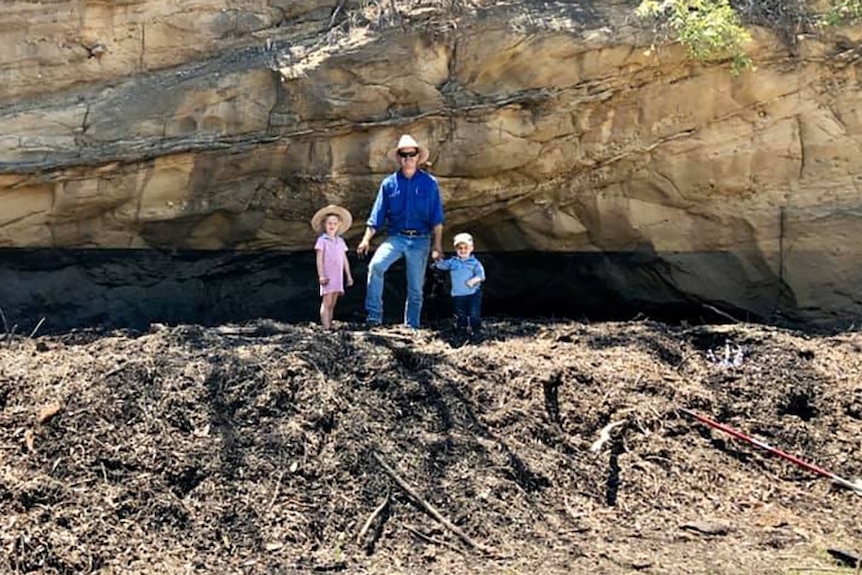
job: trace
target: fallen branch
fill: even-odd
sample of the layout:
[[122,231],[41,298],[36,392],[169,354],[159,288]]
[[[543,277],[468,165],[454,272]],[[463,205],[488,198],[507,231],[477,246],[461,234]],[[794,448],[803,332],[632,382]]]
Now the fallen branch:
[[447,529],[457,536],[470,547],[481,551],[490,555],[496,555],[494,551],[472,540],[465,532],[442,516],[434,507],[423,498],[383,460],[381,456],[376,452],[372,452],[372,456],[382,468],[396,483],[404,492],[412,498],[431,516]]
[[742,323],[741,321],[729,314],[720,310],[712,305],[706,304],[702,304],[703,307],[735,323]]
[[[380,515],[388,506],[390,502],[390,497],[388,493],[384,500],[371,514],[366,520],[357,536],[357,542],[362,544],[365,536],[371,526]],[[373,545],[373,541],[372,543],[369,545]]]
[[39,321],[35,327],[31,332],[28,339],[32,339],[35,335],[45,320],[45,317],[42,317]]
[[330,29],[334,26],[336,18],[343,8],[345,4],[346,0],[340,0],[338,4],[334,10],[331,16],[328,28]]

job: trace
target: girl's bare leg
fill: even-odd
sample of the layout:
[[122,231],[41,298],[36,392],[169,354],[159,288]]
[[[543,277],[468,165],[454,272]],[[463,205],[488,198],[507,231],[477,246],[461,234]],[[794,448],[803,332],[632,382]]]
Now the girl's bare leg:
[[327,294],[328,302],[328,307],[327,311],[328,315],[327,317],[328,321],[328,325],[327,329],[332,329],[332,322],[334,314],[334,310],[338,299],[340,294],[336,293]]
[[331,329],[335,305],[339,296],[339,293],[330,293],[323,296],[320,310],[321,322],[325,330],[326,329]]
[[325,294],[322,296],[321,303],[319,313],[320,315],[321,323],[324,329],[330,329],[330,323],[328,311],[327,306],[327,298],[329,294]]

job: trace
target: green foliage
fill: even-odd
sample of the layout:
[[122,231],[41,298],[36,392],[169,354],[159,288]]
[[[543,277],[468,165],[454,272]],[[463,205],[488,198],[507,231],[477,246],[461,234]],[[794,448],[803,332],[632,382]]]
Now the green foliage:
[[[704,62],[730,59],[732,63],[732,73],[737,76],[743,69],[752,68],[752,62],[744,47],[751,39],[749,32],[742,26],[739,15],[731,6],[728,0],[642,0],[636,11],[641,18],[653,18],[662,26],[667,26],[688,49],[694,59]],[[845,0],[855,2],[862,2],[862,0]]]
[[832,7],[825,16],[824,20],[827,25],[837,25],[848,22],[862,20],[862,0],[835,0]]

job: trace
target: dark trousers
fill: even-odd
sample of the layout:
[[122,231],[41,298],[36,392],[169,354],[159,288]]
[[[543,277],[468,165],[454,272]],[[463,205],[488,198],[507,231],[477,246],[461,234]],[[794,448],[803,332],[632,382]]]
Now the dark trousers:
[[459,331],[468,331],[473,334],[478,334],[481,330],[481,309],[482,293],[480,291],[474,294],[463,296],[453,296],[452,300],[456,319],[456,329]]

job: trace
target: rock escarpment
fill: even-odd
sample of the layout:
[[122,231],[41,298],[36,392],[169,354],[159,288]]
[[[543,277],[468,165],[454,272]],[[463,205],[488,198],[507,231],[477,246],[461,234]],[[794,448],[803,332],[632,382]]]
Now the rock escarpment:
[[[701,304],[764,318],[783,316],[820,323],[850,322],[862,316],[862,201],[859,194],[862,111],[854,30],[798,39],[792,51],[764,31],[755,31],[756,70],[735,78],[724,65],[694,65],[680,47],[650,48],[651,37],[632,21],[630,2],[587,1],[577,4],[447,2],[183,2],[132,0],[108,4],[69,2],[11,2],[0,17],[6,40],[0,50],[0,246],[13,249],[141,250],[154,253],[308,251],[313,239],[307,220],[321,204],[342,203],[358,217],[347,239],[355,244],[380,178],[393,169],[384,153],[404,131],[428,143],[447,206],[448,234],[469,229],[477,239],[477,248],[493,259],[525,251],[588,258],[590,278],[571,276],[569,284],[589,283],[621,300],[657,304]],[[111,285],[134,284],[134,277],[123,276]],[[206,285],[210,268],[194,279]]]

